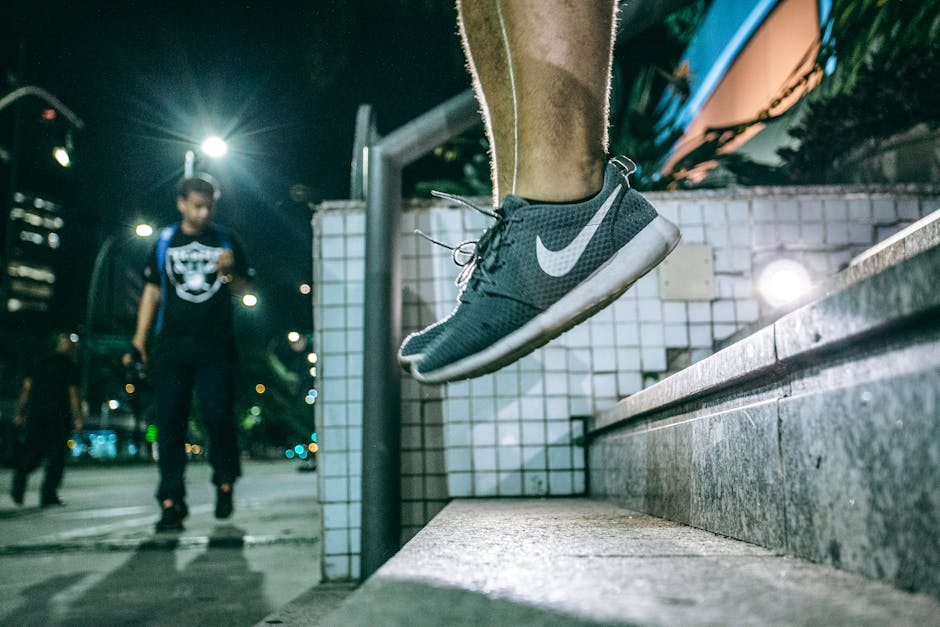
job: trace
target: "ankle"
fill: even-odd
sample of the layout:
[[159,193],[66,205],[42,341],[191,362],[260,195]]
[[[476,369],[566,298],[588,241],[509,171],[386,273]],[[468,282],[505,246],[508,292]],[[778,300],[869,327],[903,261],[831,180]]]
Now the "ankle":
[[533,198],[545,203],[568,204],[592,198],[603,188],[605,162],[596,163],[592,162],[547,170],[540,176],[525,177],[517,183],[515,194],[524,198]]

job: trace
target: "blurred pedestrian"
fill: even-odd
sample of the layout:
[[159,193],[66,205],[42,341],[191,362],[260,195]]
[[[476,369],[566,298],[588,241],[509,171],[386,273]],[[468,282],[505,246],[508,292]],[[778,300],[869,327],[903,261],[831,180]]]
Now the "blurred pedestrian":
[[231,232],[212,223],[219,189],[209,177],[202,175],[182,180],[177,191],[177,208],[182,216],[180,221],[163,229],[144,269],[145,286],[140,303],[132,351],[125,361],[148,362],[147,338],[151,327],[155,327],[156,341],[152,370],[155,392],[158,462],[160,478],[156,496],[161,508],[161,516],[156,525],[157,531],[181,530],[188,511],[184,478],[186,462],[185,446],[193,391],[197,394],[208,439],[208,457],[213,470],[212,481],[216,488],[215,517],[225,519],[233,513],[233,486],[241,471],[235,430],[233,369],[236,356],[233,327],[233,292],[240,292],[251,273],[242,246]]
[[23,505],[28,475],[45,460],[44,478],[41,490],[40,505],[44,507],[64,504],[57,495],[63,476],[71,428],[79,432],[83,429],[84,417],[79,389],[80,373],[76,362],[77,338],[65,333],[55,335],[53,350],[40,356],[24,379],[14,420],[18,427],[25,429],[25,440],[18,453],[15,464],[11,496],[16,504]]

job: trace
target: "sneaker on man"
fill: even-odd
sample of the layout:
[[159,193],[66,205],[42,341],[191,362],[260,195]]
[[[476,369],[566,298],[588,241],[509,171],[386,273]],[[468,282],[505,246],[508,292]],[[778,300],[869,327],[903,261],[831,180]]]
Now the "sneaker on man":
[[402,366],[407,369],[415,362],[419,361],[423,356],[426,348],[438,335],[442,329],[441,324],[444,320],[435,323],[419,331],[414,332],[408,335],[403,341],[399,349],[398,358]]
[[55,494],[50,495],[45,495],[41,497],[40,506],[42,508],[58,506],[63,506],[66,504]]
[[438,383],[475,377],[494,371],[521,358],[610,304],[636,281],[660,263],[678,243],[680,236],[677,227],[659,215],[645,198],[629,186],[628,177],[635,167],[628,159],[614,158],[606,166],[603,189],[593,198],[577,204],[531,204],[518,196],[506,196],[497,212],[497,221],[478,242],[471,272],[453,313],[439,323],[436,337],[423,348],[422,357],[411,364],[412,375],[421,382]]
[[17,471],[14,474],[10,494],[12,499],[16,505],[21,506],[23,505],[24,501],[26,485],[26,479],[25,475]]
[[[421,359],[427,346],[437,337],[444,327],[441,323],[445,322],[453,315],[452,311],[447,317],[405,337],[399,349],[398,356],[399,362],[405,370],[410,370],[411,365]],[[454,263],[463,268],[455,281],[458,291],[458,308],[460,304],[460,297],[473,270],[473,263],[476,259],[476,252],[479,242],[472,240],[462,242],[454,247],[437,240],[419,230],[415,230],[416,235],[420,235],[432,243],[452,251]],[[432,190],[431,195],[462,204],[494,219],[498,219],[498,215],[490,209],[482,208],[465,199],[452,194]]]
[[216,493],[215,517],[218,519],[224,519],[230,517],[233,512],[233,486],[229,485],[229,490],[224,490],[221,486],[217,486]]
[[170,531],[183,531],[183,523],[180,508],[175,504],[168,507],[162,507],[161,518],[156,522],[155,529],[157,532]]

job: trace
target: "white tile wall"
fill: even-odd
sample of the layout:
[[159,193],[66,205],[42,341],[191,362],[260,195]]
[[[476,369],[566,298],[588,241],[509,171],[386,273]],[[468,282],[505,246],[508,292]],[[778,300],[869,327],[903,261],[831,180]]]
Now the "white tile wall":
[[[453,497],[580,494],[585,490],[584,453],[573,441],[583,434],[583,423],[571,417],[588,414],[657,381],[669,367],[670,356],[688,352],[687,364],[709,356],[717,342],[758,320],[764,311],[752,285],[755,273],[770,259],[783,255],[801,260],[815,277],[835,272],[860,251],[940,206],[940,198],[828,188],[789,189],[764,188],[721,192],[656,193],[647,195],[663,215],[679,223],[685,243],[706,243],[714,248],[717,296],[713,302],[661,301],[655,270],[603,312],[499,373],[435,388],[422,386],[405,378],[402,393],[402,540],[408,540]],[[324,577],[329,580],[359,577],[362,431],[362,333],[364,216],[361,204],[350,202],[323,203],[314,220],[317,349],[320,355],[318,413],[320,441],[319,477],[324,529]],[[469,210],[424,202],[403,213],[400,245],[403,280],[403,335],[448,314],[454,305],[456,268],[449,252],[411,234],[416,227],[447,243],[475,239],[492,219]]]

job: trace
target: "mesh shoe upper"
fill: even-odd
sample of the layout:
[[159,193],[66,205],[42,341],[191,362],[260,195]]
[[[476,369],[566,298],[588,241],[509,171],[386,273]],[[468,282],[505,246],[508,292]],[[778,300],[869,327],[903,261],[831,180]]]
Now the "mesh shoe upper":
[[406,363],[414,360],[420,358],[423,354],[426,348],[439,334],[443,329],[441,320],[419,331],[409,334],[403,341],[399,350],[399,360]]
[[[529,328],[517,346],[515,337],[504,347],[496,349],[490,363],[471,365],[446,379],[474,376],[501,366],[546,342],[616,297],[639,276],[634,268],[609,266],[622,248],[658,216],[654,208],[637,192],[629,188],[625,172],[613,162],[607,166],[603,188],[596,197],[582,203],[569,205],[533,205],[516,196],[507,196],[497,212],[497,222],[480,240],[473,269],[460,296],[460,304],[450,317],[441,322],[435,338],[426,345],[423,358],[413,364],[412,371],[419,380],[434,381],[436,372],[484,351],[493,352],[492,347],[522,328],[533,324],[550,328]],[[603,268],[604,273],[623,274],[623,281],[614,281],[611,288],[569,308],[567,302],[558,321],[542,316],[575,289],[593,280],[593,275]],[[674,246],[674,241],[657,254],[656,263]],[[650,269],[645,261],[642,273]]]

